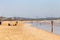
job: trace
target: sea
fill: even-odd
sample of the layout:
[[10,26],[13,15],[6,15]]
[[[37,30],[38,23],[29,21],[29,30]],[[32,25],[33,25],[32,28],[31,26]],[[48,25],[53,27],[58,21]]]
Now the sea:
[[[32,25],[32,27],[35,27],[43,30],[45,30],[49,32],[51,32],[51,27],[52,27],[51,24],[41,23],[40,22],[27,22]],[[53,24],[53,32],[54,34],[60,35],[60,23]],[[57,24],[57,25],[56,25]]]

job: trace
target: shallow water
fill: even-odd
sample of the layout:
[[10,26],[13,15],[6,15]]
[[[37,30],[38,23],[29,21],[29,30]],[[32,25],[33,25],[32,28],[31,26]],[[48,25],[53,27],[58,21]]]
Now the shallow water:
[[[51,32],[51,24],[43,24],[35,22],[29,24],[32,24],[33,27],[37,27],[37,28],[45,30]],[[55,25],[54,26],[54,32],[53,33],[60,35],[60,27]]]

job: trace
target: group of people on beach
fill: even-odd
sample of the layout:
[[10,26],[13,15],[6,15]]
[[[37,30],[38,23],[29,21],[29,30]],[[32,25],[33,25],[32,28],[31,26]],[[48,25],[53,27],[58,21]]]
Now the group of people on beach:
[[[13,24],[13,26],[17,26],[18,22],[17,20],[15,24]],[[8,25],[8,26],[12,26],[9,22]]]

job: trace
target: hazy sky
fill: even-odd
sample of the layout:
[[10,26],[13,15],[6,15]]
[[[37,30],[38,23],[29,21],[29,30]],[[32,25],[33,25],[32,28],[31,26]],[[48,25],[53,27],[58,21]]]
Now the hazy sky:
[[60,0],[0,0],[0,15],[3,16],[7,16],[5,17],[9,16],[13,16],[24,17],[34,17],[32,18],[39,17],[60,17]]

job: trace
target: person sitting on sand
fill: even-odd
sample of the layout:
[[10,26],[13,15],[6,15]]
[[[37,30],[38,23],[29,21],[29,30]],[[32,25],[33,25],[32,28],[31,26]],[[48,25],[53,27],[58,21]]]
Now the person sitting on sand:
[[17,24],[12,25],[15,26],[17,26]]
[[16,23],[12,26],[17,26],[18,22],[16,20]]
[[11,26],[9,22],[8,25],[9,26]]

